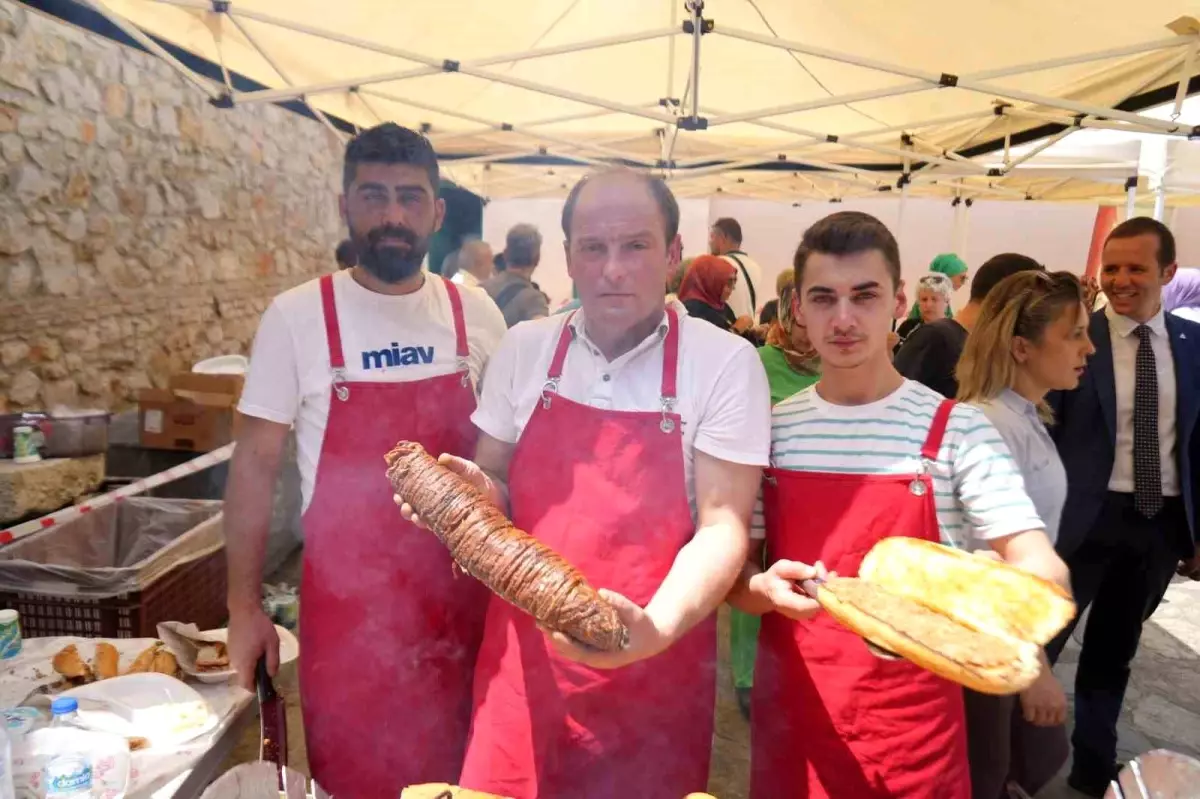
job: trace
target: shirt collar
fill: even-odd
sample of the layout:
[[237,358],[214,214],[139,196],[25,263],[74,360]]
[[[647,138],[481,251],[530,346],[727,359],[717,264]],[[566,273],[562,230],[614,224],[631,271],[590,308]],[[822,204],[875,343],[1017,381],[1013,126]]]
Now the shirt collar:
[[[1128,317],[1116,313],[1110,304],[1105,307],[1105,313],[1111,327],[1119,337],[1124,338],[1132,335],[1140,323]],[[1160,307],[1154,316],[1145,323],[1154,335],[1164,338],[1167,338],[1164,310]]]
[[1040,420],[1038,413],[1037,408],[1033,403],[1010,388],[1007,388],[997,396],[997,401],[1009,409],[1018,414],[1023,415],[1035,420]]
[[[619,362],[627,360],[631,357],[648,349],[664,339],[668,330],[667,314],[664,308],[661,320],[653,332],[626,354],[618,358],[614,362]],[[572,333],[573,339],[581,341],[597,356],[604,357],[599,348],[594,345],[587,336],[584,323],[585,317],[585,310],[581,305],[569,318],[567,323]],[[666,305],[675,309],[677,317],[677,324],[682,324],[682,320],[687,314],[686,308],[677,301],[671,301]]]

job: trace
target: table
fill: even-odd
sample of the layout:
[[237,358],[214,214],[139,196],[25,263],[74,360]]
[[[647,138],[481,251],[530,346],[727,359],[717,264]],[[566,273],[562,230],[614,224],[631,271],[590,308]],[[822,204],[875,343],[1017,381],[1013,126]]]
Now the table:
[[[208,702],[219,721],[213,730],[178,747],[146,749],[132,753],[132,770],[127,799],[162,799],[172,796],[188,799],[200,796],[209,782],[216,778],[226,756],[246,727],[257,716],[257,703],[253,694],[230,684],[209,685],[188,681],[190,685]],[[0,663],[0,708],[20,705],[35,689],[58,680],[51,664],[54,654],[69,644],[76,644],[84,660],[90,660],[97,639],[52,637],[26,639],[21,655]],[[155,639],[109,640],[119,650],[123,669],[143,650],[154,643]]]

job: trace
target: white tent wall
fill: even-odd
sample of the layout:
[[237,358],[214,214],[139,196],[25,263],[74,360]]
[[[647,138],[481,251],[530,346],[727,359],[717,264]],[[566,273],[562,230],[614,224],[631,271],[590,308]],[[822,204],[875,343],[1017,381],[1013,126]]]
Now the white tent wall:
[[[772,298],[775,275],[791,266],[792,257],[803,230],[822,217],[839,210],[861,210],[877,216],[897,234],[901,243],[903,272],[910,285],[924,272],[934,256],[952,249],[955,210],[946,200],[909,199],[905,208],[903,229],[898,228],[900,201],[893,199],[848,200],[842,203],[806,202],[798,206],[770,201],[715,198],[711,200],[687,199],[681,201],[681,233],[686,257],[707,251],[707,228],[715,219],[725,216],[737,218],[742,226],[745,250],[764,268],[763,296]],[[1016,250],[1035,258],[1053,268],[1084,272],[1097,206],[1073,203],[977,201],[970,210],[965,259],[973,268],[999,252]],[[552,306],[570,297],[571,288],[561,244],[561,199],[508,200],[498,199],[484,207],[483,236],[498,251],[503,248],[506,231],[519,221],[538,225],[544,238],[542,262],[534,279],[551,296]],[[1175,211],[1174,228],[1179,238],[1180,262],[1200,265],[1200,208],[1187,207]],[[955,296],[955,306],[966,303],[966,289]]]

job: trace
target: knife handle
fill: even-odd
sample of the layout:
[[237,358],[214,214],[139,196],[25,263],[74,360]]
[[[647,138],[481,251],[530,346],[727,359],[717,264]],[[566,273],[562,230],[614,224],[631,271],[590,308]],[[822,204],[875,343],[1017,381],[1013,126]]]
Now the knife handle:
[[804,593],[810,598],[816,600],[818,597],[818,588],[825,581],[817,577],[812,579],[804,580],[800,582],[800,586]]
[[260,704],[273,700],[277,695],[271,678],[268,671],[265,653],[256,663],[255,678],[256,691]]

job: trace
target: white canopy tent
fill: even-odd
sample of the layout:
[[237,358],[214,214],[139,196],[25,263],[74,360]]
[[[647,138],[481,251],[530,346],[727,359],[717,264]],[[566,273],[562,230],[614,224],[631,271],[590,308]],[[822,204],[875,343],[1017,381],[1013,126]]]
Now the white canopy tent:
[[[578,175],[601,164],[620,163],[661,172],[681,197],[724,194],[781,200],[856,198],[891,191],[914,196],[1124,202],[1127,181],[1139,170],[1105,156],[1035,169],[1029,162],[1076,131],[1094,129],[1183,141],[1200,133],[1200,121],[1182,114],[1187,94],[1200,91],[1200,2],[1188,0],[963,3],[958,0],[689,0],[440,0],[436,2],[289,0],[82,0],[175,67],[219,105],[302,100],[334,130],[392,120],[427,130],[452,180],[487,197],[560,196]],[[146,33],[221,66],[222,82],[202,77],[177,60]],[[232,72],[268,88],[238,91]],[[1138,112],[1163,103],[1170,109],[1165,116]],[[1172,203],[1194,201],[1198,194],[1181,191]]]

